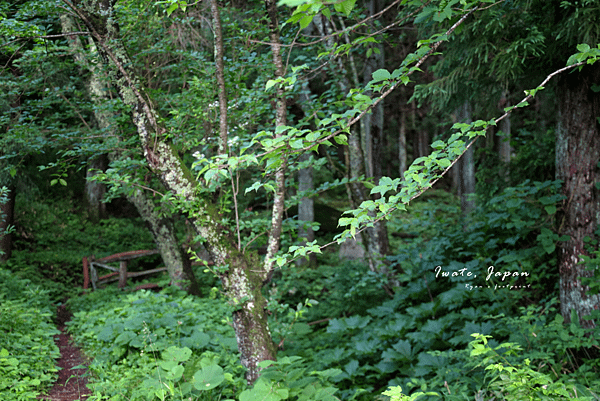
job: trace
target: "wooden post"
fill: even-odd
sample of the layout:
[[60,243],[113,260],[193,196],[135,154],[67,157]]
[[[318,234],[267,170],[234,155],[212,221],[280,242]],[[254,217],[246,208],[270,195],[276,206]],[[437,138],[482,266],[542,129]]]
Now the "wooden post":
[[119,280],[118,287],[123,289],[126,285],[127,275],[127,262],[126,260],[122,260],[121,262],[120,260],[119,273]]

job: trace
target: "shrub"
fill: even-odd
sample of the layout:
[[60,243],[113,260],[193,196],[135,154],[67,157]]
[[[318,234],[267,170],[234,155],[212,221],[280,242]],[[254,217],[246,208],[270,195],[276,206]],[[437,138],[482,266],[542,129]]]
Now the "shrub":
[[0,280],[3,284],[0,288],[0,400],[30,400],[34,399],[55,380],[57,369],[54,361],[60,356],[58,348],[54,342],[53,335],[60,333],[52,323],[52,315],[48,292],[32,286],[28,280],[18,279],[9,271],[0,268]]

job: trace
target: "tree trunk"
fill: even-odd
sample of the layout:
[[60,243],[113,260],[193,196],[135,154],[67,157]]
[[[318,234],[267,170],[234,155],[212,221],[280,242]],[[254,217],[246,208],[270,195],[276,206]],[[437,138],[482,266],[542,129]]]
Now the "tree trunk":
[[[362,238],[366,248],[370,270],[383,273],[388,276],[390,283],[385,286],[386,293],[392,295],[392,289],[397,283],[383,262],[383,258],[388,251],[389,245],[385,221],[379,221],[361,233]],[[347,177],[356,179],[362,176],[367,176],[366,165],[366,158],[363,151],[363,146],[371,140],[364,141],[366,131],[370,129],[371,123],[363,118],[360,123],[360,127],[353,125],[348,139],[347,154]],[[356,208],[364,201],[370,199],[367,190],[362,182],[354,180],[348,184],[352,205]],[[320,14],[314,20],[321,35],[327,37],[326,41],[327,47],[331,49],[334,44],[327,25],[329,21]],[[346,94],[349,89],[350,83],[345,73],[339,73],[346,70],[340,58],[336,58],[338,70],[336,73],[343,77],[337,81],[341,91]],[[359,87],[359,78],[352,54],[350,53],[349,58],[351,69],[351,73],[355,86]],[[350,42],[349,36],[345,35],[346,43]],[[343,18],[339,21],[343,25]],[[373,77],[369,76],[369,81]]]
[[14,210],[16,195],[16,189],[14,185],[10,185],[8,188],[9,192],[7,194],[7,201],[0,205],[0,261],[5,262],[11,258],[12,250],[12,233],[7,233],[7,229],[14,224]]
[[[280,240],[284,210],[285,190],[285,181],[286,159],[284,158],[281,162],[280,166],[276,168],[275,175],[276,190],[273,202],[271,229],[268,242],[264,270],[267,275],[267,281],[270,279],[275,267],[275,257],[280,247]],[[279,36],[280,35],[277,14],[277,5],[275,0],[265,0],[266,11],[267,11],[270,34],[271,49],[275,71],[275,77],[278,78],[285,76],[285,70],[281,53],[282,49]],[[283,127],[287,125],[287,104],[286,95],[284,89],[281,85],[277,85],[275,100],[275,122],[277,127]],[[281,137],[283,132],[276,133],[275,138]]]
[[85,203],[90,221],[96,223],[105,218],[106,218],[106,204],[102,201],[106,192],[106,184],[95,181],[92,181],[91,178],[98,174],[98,171],[105,172],[108,166],[107,155],[99,155],[97,156],[88,158],[86,176],[86,181],[84,190],[85,196]]
[[[91,180],[99,171],[104,172],[108,166],[108,159],[106,155],[97,155],[88,158],[87,162],[86,181],[84,189],[85,203],[89,218],[93,222],[98,222],[106,217],[106,204],[102,201],[106,192],[106,184]],[[92,73],[90,79],[87,84],[87,89],[94,103],[98,106],[102,106],[101,102],[107,97],[106,91],[107,86],[101,74],[93,63],[89,63],[85,55],[84,48],[78,36],[68,37],[71,52],[76,62],[80,65],[82,69],[87,69]],[[63,33],[73,32],[80,30],[75,25],[74,21],[69,15],[62,15],[60,18]],[[107,128],[101,126],[102,121],[109,121],[110,115],[100,107],[96,107],[94,111],[94,116],[98,125],[102,128]]]
[[228,155],[228,127],[227,98],[224,74],[224,52],[223,41],[219,8],[217,0],[211,0],[211,12],[213,21],[214,43],[214,51],[216,70],[216,76],[218,89],[219,109],[219,144],[218,153]]
[[[511,133],[511,122],[510,118],[511,116],[510,113],[507,117],[500,121],[498,125],[498,129],[502,132],[502,136],[498,138],[499,140],[498,147],[498,152],[500,160],[505,163],[509,163],[511,158],[512,150],[510,143]],[[510,107],[510,102],[507,98],[506,93],[503,93],[500,103],[502,112],[505,107]]]
[[[200,295],[199,287],[191,267],[191,262],[188,256],[179,245],[172,218],[160,217],[155,210],[154,204],[144,192],[137,189],[126,198],[134,205],[143,219],[147,223],[171,279],[171,284],[186,290],[193,295]],[[69,39],[71,51],[74,57],[82,67],[90,70],[91,74],[87,87],[94,104],[94,117],[99,128],[108,132],[111,132],[111,114],[102,109],[103,104],[107,99],[109,88],[107,82],[99,68],[92,65],[87,62],[82,44],[77,36]],[[86,181],[86,197],[89,202],[88,206],[91,218],[102,218],[102,209],[99,205],[105,206],[101,201],[105,191],[105,185],[91,181]],[[87,159],[93,164],[88,167],[88,178],[96,174],[93,169],[105,171],[109,158],[111,162],[119,159],[118,152],[114,152],[108,157],[102,155]],[[72,32],[78,30],[75,26],[73,19],[65,14],[61,18],[62,32]],[[90,45],[91,53],[97,53],[93,41]]]
[[[469,200],[469,195],[474,194],[475,192],[475,176],[474,153],[474,148],[472,145],[462,156],[453,168],[453,179],[457,186],[457,193],[460,198],[462,214],[467,214],[475,209],[475,203],[473,200]],[[459,122],[468,123],[472,123],[472,114],[470,102],[465,102],[456,112],[456,120]]]
[[[298,206],[298,219],[301,225],[298,230],[298,239],[301,245],[314,241],[315,237],[314,232],[311,225],[314,221],[314,201],[312,197],[302,197],[302,198]],[[313,191],[313,171],[312,166],[298,170],[298,192]],[[311,253],[308,260],[304,258],[296,259],[296,265],[300,266],[308,263],[312,265],[316,264],[316,254]],[[308,153],[304,153],[300,157],[299,161],[302,162],[310,160],[312,154]]]
[[[407,130],[406,111],[405,108],[400,107],[400,115],[398,143],[398,150],[399,172],[400,178],[404,180],[404,174],[407,169],[407,148],[406,144]],[[401,104],[404,104],[405,102],[404,94],[406,90],[404,85],[399,87],[400,93]]]
[[600,222],[600,195],[596,185],[600,180],[598,165],[600,158],[600,128],[597,119],[600,114],[600,93],[593,91],[590,86],[600,81],[600,65],[584,66],[580,72],[562,75],[559,81],[557,93],[560,93],[558,124],[556,132],[556,178],[564,181],[563,190],[565,197],[562,211],[561,234],[570,236],[570,240],[558,243],[558,263],[560,275],[560,290],[561,312],[566,322],[571,322],[571,310],[575,310],[583,327],[595,327],[595,321],[582,319],[592,311],[600,309],[600,295],[587,295],[588,288],[581,283],[580,277],[590,277],[594,274],[587,270],[583,264],[579,264],[582,254],[587,254],[584,245],[584,237],[592,237]]
[[113,11],[114,0],[95,1],[91,0],[64,1],[83,20],[94,40],[102,59],[110,68],[110,78],[116,87],[123,102],[130,109],[144,155],[150,167],[167,189],[173,193],[182,212],[187,213],[196,232],[206,240],[206,247],[219,272],[225,292],[237,308],[232,317],[242,364],[247,368],[246,377],[250,384],[259,377],[258,362],[275,359],[275,348],[269,330],[265,311],[266,301],[261,292],[261,288],[269,273],[261,264],[257,256],[242,254],[227,227],[222,225],[216,207],[198,195],[195,189],[197,183],[172,146],[163,139],[167,129],[157,120],[157,112],[141,85],[119,35],[119,27]]
[[171,284],[187,291],[189,294],[199,296],[201,295],[199,287],[191,266],[191,261],[187,253],[181,246],[177,237],[172,217],[161,217],[155,210],[155,204],[150,198],[147,193],[140,189],[136,189],[126,197],[136,208],[146,223],[154,239],[170,278]]
[[[301,225],[298,230],[298,239],[301,245],[314,241],[315,235],[311,225],[314,221],[314,199],[303,195],[298,206],[298,219]],[[311,192],[314,190],[313,175],[313,168],[309,166],[298,170],[298,191],[302,192],[306,191]],[[300,100],[299,104],[302,109],[304,116],[309,115],[308,110],[304,110],[303,105],[308,105],[310,102],[310,89],[308,85],[308,81],[303,81],[303,89],[299,96]],[[308,264],[312,265],[316,265],[317,259],[316,254],[310,252],[308,259],[300,258],[296,260],[296,265],[300,266]],[[304,153],[299,157],[299,162],[305,162],[311,159],[311,153]],[[304,31],[312,30],[313,24],[311,23]]]

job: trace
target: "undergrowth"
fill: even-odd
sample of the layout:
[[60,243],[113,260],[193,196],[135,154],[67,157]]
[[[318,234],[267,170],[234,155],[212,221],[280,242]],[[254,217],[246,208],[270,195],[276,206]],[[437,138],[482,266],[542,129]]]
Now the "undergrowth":
[[[78,294],[83,283],[82,260],[84,256],[94,255],[98,258],[120,252],[143,249],[152,249],[156,247],[148,230],[143,229],[144,225],[140,219],[110,218],[93,225],[70,199],[53,200],[51,204],[35,199],[26,199],[18,194],[16,209],[16,232],[12,256],[6,263],[6,267],[22,277],[27,277],[35,284],[49,291],[53,301],[60,301]],[[136,261],[132,261],[128,268],[134,271]]]
[[[321,259],[319,268],[288,266],[265,290],[269,300],[270,327],[278,349],[279,360],[263,363],[263,375],[251,389],[246,384],[231,323],[231,306],[216,297],[220,290],[215,287],[207,298],[192,298],[170,286],[158,293],[143,291],[128,293],[111,287],[72,299],[70,305],[75,314],[68,328],[93,361],[89,369],[92,400],[299,400],[356,400],[360,401],[433,400],[559,400],[564,399],[599,400],[600,374],[598,331],[584,330],[575,323],[565,324],[558,310],[555,247],[562,238],[556,234],[555,217],[560,199],[558,182],[525,182],[478,201],[479,209],[461,221],[456,204],[449,197],[432,197],[389,224],[395,230],[408,234],[395,241],[396,253],[386,261],[398,274],[399,286],[391,298],[381,289],[384,278],[369,270],[363,261],[341,261],[331,252]],[[50,319],[42,307],[49,305],[49,294],[29,283],[5,292],[3,303],[23,317],[39,306],[38,318]],[[15,362],[14,350],[2,346],[0,360],[7,377],[18,377],[41,387],[51,379],[52,367],[34,377],[20,368],[30,366],[31,362]],[[41,251],[28,271],[38,271],[40,258],[57,246],[48,235],[36,235],[28,248]],[[131,222],[110,221],[109,233],[125,227],[121,234],[107,234],[105,248],[97,242],[96,248],[109,250],[121,235],[134,230]],[[3,309],[2,321],[17,321],[19,328],[4,329],[0,335],[24,332],[30,334],[38,329]],[[72,229],[81,223],[76,217],[64,215],[63,223]],[[55,222],[45,210],[42,220],[49,231]],[[26,265],[24,256],[15,260],[13,268]],[[587,264],[594,264],[598,254],[592,252]],[[129,248],[140,246],[141,242],[125,242]],[[20,294],[21,301],[9,298],[6,294]],[[26,294],[43,294],[41,299]],[[51,338],[52,326],[45,335]]]
[[0,399],[8,401],[32,400],[49,387],[57,377],[57,369],[55,365],[55,359],[59,357],[59,350],[54,341],[53,336],[59,333],[52,321],[53,314],[48,292],[34,285],[28,280],[16,278],[11,272],[0,268],[0,342]]

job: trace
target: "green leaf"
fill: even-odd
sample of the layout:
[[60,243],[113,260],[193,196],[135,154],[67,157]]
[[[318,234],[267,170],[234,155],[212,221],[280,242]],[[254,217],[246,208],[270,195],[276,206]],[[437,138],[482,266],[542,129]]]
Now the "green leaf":
[[338,226],[344,226],[351,225],[353,221],[357,220],[354,218],[344,218],[344,217],[339,219]]
[[253,388],[243,391],[240,395],[239,401],[279,401],[288,398],[289,394],[289,390],[285,388],[280,389],[276,389],[274,384],[267,383],[263,380],[258,380],[260,381],[256,382]]
[[350,13],[354,7],[356,0],[344,0],[342,1],[334,4],[334,9],[339,12],[343,12],[348,17]]
[[299,24],[301,28],[301,29],[305,29],[306,27],[310,25],[310,24],[313,20],[314,15],[310,14],[311,15],[305,15],[301,20],[300,18]]
[[590,46],[588,44],[582,43],[584,44],[578,44],[577,46],[577,50],[582,53],[585,53],[589,51],[590,50]]
[[443,141],[439,140],[436,140],[435,142],[431,144],[431,147],[434,149],[439,150],[444,149],[446,145]]
[[290,147],[293,149],[302,149],[304,145],[304,144],[302,139],[298,139],[290,142]]
[[277,82],[276,80],[268,80],[265,87],[265,90],[269,90],[271,88],[278,83]]
[[162,354],[163,359],[167,361],[184,362],[188,360],[192,354],[192,350],[186,347],[180,347],[172,346],[165,350]]
[[336,136],[335,135],[334,139],[337,144],[344,145],[348,145],[348,139],[347,135],[341,134]]
[[216,364],[207,366],[196,372],[193,377],[194,383],[194,387],[199,390],[209,390],[216,387],[222,383],[225,379],[222,368]]
[[373,81],[378,82],[385,80],[391,79],[391,75],[389,71],[385,69],[380,69],[372,73],[373,79]]

